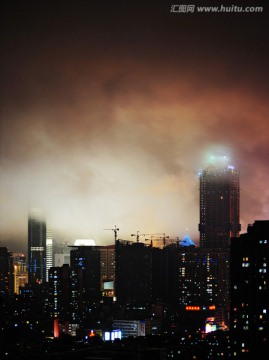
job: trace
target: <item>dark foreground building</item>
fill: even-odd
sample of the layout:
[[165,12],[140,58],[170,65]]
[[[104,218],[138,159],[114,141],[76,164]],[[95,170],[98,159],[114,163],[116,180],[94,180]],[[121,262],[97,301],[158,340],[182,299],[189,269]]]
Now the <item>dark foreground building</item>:
[[116,292],[117,302],[122,305],[127,304],[136,303],[137,305],[144,306],[152,301],[152,251],[151,247],[147,246],[143,243],[118,240],[116,244]]
[[264,221],[257,221],[252,225],[248,226],[247,233],[243,234],[238,238],[233,238],[231,242],[231,312],[230,327],[232,343],[232,357],[238,359],[263,359],[268,350],[269,346],[269,220]]
[[12,260],[12,253],[8,251],[8,247],[0,247],[0,298],[8,295],[12,292],[13,288],[13,286],[12,279],[13,281],[12,273],[13,273],[12,269],[13,265]]

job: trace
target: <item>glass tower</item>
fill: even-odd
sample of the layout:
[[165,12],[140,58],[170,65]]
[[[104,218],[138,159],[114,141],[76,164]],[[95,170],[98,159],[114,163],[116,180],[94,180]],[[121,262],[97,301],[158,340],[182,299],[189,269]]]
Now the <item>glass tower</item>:
[[29,284],[32,285],[36,283],[42,283],[46,281],[46,223],[44,215],[40,209],[31,209],[29,214],[28,221],[28,276]]

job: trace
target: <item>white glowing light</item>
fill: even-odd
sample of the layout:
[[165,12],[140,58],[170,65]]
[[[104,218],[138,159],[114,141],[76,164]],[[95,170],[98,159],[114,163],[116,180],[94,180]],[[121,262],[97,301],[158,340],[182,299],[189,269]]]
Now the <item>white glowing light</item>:
[[76,239],[74,245],[77,246],[94,246],[96,245],[95,240],[89,239]]

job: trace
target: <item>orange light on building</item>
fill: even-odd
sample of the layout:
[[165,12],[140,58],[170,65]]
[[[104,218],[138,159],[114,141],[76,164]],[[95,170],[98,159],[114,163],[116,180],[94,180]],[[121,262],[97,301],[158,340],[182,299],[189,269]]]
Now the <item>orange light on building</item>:
[[209,305],[209,310],[215,310],[216,308],[216,306],[215,305],[211,305],[210,307]]
[[59,321],[59,319],[54,319],[54,337],[56,338],[60,336]]
[[185,310],[190,311],[199,311],[200,310],[200,306],[187,306],[186,305]]

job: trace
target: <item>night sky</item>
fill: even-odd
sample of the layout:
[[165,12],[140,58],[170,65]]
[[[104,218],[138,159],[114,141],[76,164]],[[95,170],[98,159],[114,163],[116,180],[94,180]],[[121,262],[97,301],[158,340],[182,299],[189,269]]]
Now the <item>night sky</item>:
[[[59,242],[71,242],[80,238],[94,239],[99,246],[113,243],[113,233],[103,229],[119,227],[118,238],[132,240],[131,233],[164,233],[171,238],[182,237],[188,234],[198,244],[199,202],[199,186],[198,173],[210,163],[212,155],[218,158],[227,157],[230,164],[240,171],[242,232],[246,231],[247,225],[257,220],[269,219],[269,78],[269,9],[265,2],[253,0],[185,0],[139,1],[89,0],[13,1],[1,1],[1,40],[0,44],[1,64],[1,93],[0,246],[7,246],[10,251],[25,251],[27,247],[27,217],[30,206],[44,209],[55,239]],[[262,13],[197,13],[197,6],[265,6]],[[176,4],[191,4],[196,6],[194,13],[171,13],[170,8]]]

